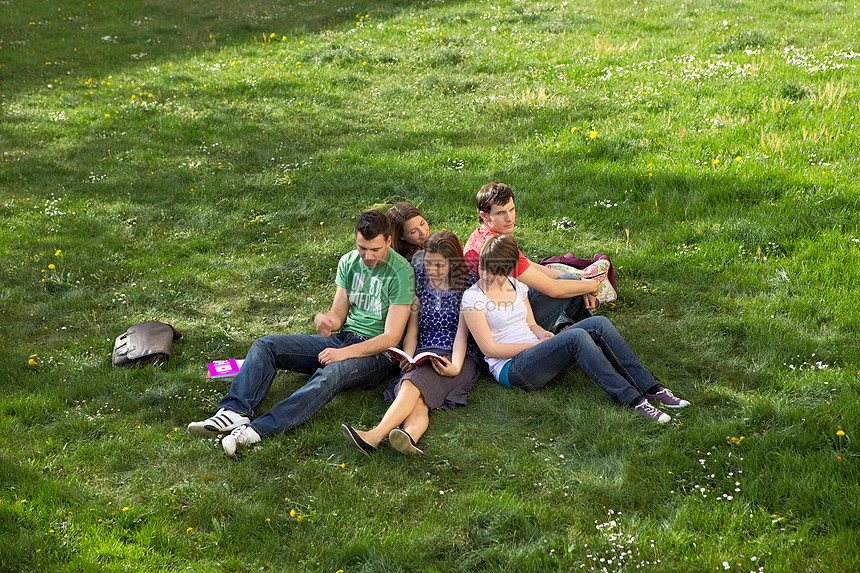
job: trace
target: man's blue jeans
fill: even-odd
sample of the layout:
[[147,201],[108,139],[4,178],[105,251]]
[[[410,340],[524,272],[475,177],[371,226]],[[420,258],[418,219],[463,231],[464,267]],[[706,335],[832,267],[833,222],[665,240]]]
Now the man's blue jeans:
[[[553,298],[530,287],[528,296],[535,320],[544,329],[553,333],[558,326],[575,323],[592,316],[592,312],[585,308],[583,296],[577,296],[570,298]],[[554,280],[580,280],[576,274],[562,274]]]
[[515,356],[506,367],[508,381],[511,387],[532,390],[540,389],[550,380],[573,363],[577,363],[591,380],[598,384],[604,391],[623,405],[630,405],[648,391],[656,391],[658,384],[642,364],[608,319],[601,316],[594,316],[574,324],[550,339],[545,340]]
[[312,375],[306,384],[250,424],[262,436],[284,432],[306,421],[339,393],[346,390],[372,388],[390,380],[397,373],[397,364],[385,353],[344,360],[324,366],[318,361],[318,354],[326,348],[341,348],[367,339],[351,333],[337,333],[327,337],[316,335],[271,335],[257,339],[252,345],[239,372],[232,383],[229,392],[219,403],[219,408],[225,408],[252,418],[256,417],[256,409],[268,393],[278,368]]

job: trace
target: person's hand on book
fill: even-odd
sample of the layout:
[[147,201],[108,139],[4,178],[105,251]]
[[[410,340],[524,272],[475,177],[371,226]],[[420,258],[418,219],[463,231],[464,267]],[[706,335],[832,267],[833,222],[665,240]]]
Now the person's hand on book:
[[409,360],[405,358],[401,358],[399,361],[399,365],[402,372],[409,372],[415,369],[415,365],[409,362]]
[[430,359],[433,368],[440,376],[453,377],[460,373],[460,369],[449,360],[443,357],[433,357]]

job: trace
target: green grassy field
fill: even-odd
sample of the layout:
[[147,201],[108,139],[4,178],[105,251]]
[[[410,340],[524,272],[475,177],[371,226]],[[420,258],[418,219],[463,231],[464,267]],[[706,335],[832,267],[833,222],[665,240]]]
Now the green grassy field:
[[[854,2],[619,1],[231,2],[4,0],[0,10],[0,571],[756,571],[851,571],[860,569],[860,473],[858,469],[858,310],[860,169],[857,164],[860,9]],[[244,355],[253,339],[266,333],[313,332],[312,316],[330,305],[337,258],[353,247],[352,226],[358,212],[404,199],[421,206],[433,229],[447,228],[465,239],[476,224],[474,194],[493,180],[506,182],[517,192],[518,241],[528,256],[609,254],[616,265],[620,299],[599,311],[613,321],[655,376],[694,404],[661,428],[617,407],[577,369],[535,394],[506,390],[484,374],[463,409],[432,413],[422,459],[407,459],[386,447],[367,459],[343,442],[341,422],[370,428],[387,408],[379,390],[341,395],[307,424],[227,460],[218,441],[192,438],[184,426],[211,413],[228,384],[203,378],[205,362]],[[127,371],[109,365],[113,339],[132,324],[151,319],[168,321],[184,333],[168,366]],[[304,376],[280,373],[266,404],[282,399],[303,383]]]

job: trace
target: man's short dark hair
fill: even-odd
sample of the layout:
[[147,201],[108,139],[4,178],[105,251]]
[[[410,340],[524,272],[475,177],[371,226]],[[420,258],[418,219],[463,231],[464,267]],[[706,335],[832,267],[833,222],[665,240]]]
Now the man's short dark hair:
[[502,207],[508,203],[513,197],[513,192],[511,188],[504,183],[492,182],[483,186],[476,195],[476,207],[479,212],[489,213],[493,205]]
[[370,210],[361,214],[358,219],[355,226],[355,232],[361,234],[365,240],[372,240],[381,234],[385,241],[390,237],[390,224],[388,219],[380,210]]

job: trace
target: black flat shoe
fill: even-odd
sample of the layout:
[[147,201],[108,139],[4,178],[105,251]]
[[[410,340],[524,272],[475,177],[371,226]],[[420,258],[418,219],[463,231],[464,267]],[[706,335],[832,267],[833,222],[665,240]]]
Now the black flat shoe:
[[419,455],[423,455],[424,453],[416,444],[409,433],[400,428],[395,428],[390,431],[388,438],[393,448],[402,454],[414,456]]
[[347,441],[359,449],[363,454],[368,455],[376,449],[375,447],[369,444],[362,439],[354,428],[347,423],[342,423],[341,429]]

